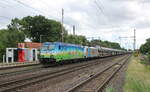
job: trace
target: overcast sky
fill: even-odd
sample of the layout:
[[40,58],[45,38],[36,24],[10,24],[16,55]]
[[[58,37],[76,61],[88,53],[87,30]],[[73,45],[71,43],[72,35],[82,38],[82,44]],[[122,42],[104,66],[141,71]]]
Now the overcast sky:
[[[136,33],[137,43],[136,48],[137,48],[146,41],[145,40],[145,39],[150,38],[150,4],[149,0],[0,0],[0,28],[5,28],[9,24],[11,19],[16,17],[19,18],[30,15],[30,16],[41,15],[48,17],[46,18],[54,19],[58,21],[61,21],[61,10],[63,7],[64,11],[64,20],[65,26],[68,31],[68,33],[72,34],[72,26],[75,25],[76,27],[76,34],[81,35],[83,35],[90,39],[92,36],[96,39],[106,40],[120,43],[119,37],[129,37],[133,36],[134,31],[134,27],[136,29]],[[132,43],[133,45],[133,38],[122,38],[121,42],[121,46],[124,47],[129,48],[133,48]]]

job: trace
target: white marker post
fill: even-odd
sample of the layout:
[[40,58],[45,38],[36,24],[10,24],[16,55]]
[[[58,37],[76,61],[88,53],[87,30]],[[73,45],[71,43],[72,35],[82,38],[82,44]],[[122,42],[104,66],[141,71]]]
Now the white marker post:
[[3,63],[5,63],[5,55],[3,55]]

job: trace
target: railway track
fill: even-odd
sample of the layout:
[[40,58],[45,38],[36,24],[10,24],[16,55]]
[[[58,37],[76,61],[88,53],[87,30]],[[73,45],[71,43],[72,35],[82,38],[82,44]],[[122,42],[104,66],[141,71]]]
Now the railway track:
[[[15,70],[10,72],[9,70],[7,71],[3,71],[5,72],[1,71],[0,74],[0,78],[6,77],[9,76],[15,76],[15,75],[27,73],[40,70],[42,69],[42,65],[35,65],[37,66],[34,65],[32,66],[27,67],[29,68],[26,67],[25,69],[21,69],[21,67],[17,69],[15,69]],[[27,69],[26,70],[26,68],[27,68]]]
[[[32,72],[37,71],[42,69],[42,65],[40,64],[31,64],[29,65],[17,66],[15,67],[16,66],[12,67],[1,68],[3,69],[0,68],[0,78],[10,76],[14,76],[20,74]],[[26,69],[21,69],[24,68]],[[105,57],[104,56],[104,58],[105,58]],[[53,65],[52,64],[52,66],[53,66]],[[5,70],[4,71],[4,69],[5,69]]]
[[96,65],[100,63],[101,62],[90,62],[87,64],[81,65],[72,67],[65,69],[57,71],[44,73],[45,74],[41,74],[34,76],[26,78],[9,81],[4,83],[0,83],[0,92],[6,92],[15,91],[17,90],[33,84],[41,82],[55,77],[67,74],[68,73],[69,73],[82,69],[86,68],[90,66],[95,64]]
[[[27,67],[23,67],[24,68],[26,69],[22,69],[22,67],[21,67],[17,68],[17,66],[13,71],[9,69],[9,68],[4,71],[2,69],[0,72],[0,79],[4,77],[14,76],[20,74],[28,73],[33,72],[40,70],[45,70],[42,65],[38,64],[40,65],[32,65],[34,66],[29,65],[28,67],[26,66]],[[53,66],[53,65],[52,64],[52,66]],[[46,67],[46,69],[47,69],[47,68]]]
[[109,82],[115,75],[123,66],[126,62],[127,64],[127,62],[130,57],[129,55],[127,59],[122,59],[120,63],[118,63],[118,62],[111,65],[107,67],[101,71],[81,82],[67,90],[67,92],[105,92],[105,88],[106,86]]

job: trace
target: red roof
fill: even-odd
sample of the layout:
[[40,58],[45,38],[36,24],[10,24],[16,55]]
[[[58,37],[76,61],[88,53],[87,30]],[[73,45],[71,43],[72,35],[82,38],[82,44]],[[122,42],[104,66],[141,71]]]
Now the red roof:
[[[25,43],[20,43],[22,44],[24,44],[25,48],[40,48],[42,45],[42,43],[29,42],[25,42]],[[17,43],[19,44],[21,44],[19,43]],[[19,48],[19,47],[18,46],[18,48]]]

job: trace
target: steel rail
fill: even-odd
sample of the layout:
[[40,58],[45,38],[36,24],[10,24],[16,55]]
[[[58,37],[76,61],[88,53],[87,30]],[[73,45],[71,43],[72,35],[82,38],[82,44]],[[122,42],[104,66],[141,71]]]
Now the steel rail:
[[58,70],[53,72],[49,72],[42,74],[41,74],[27,78],[18,80],[11,81],[4,83],[0,84],[0,92],[8,92],[14,90],[19,89],[26,86],[41,82],[49,79],[54,78],[58,76],[59,76],[69,73],[82,69],[88,67],[92,65],[96,65],[100,63],[101,62],[90,62],[90,63],[82,65],[76,66],[61,70]]
[[109,83],[112,78],[115,78],[113,77],[117,74],[115,73],[119,73],[118,72],[123,66],[123,65],[127,63],[127,62],[131,56],[129,56],[123,63],[122,65],[121,63],[121,66],[110,75],[103,83],[103,84],[96,89],[95,92],[102,92],[105,86]]
[[40,66],[33,66],[30,68],[29,66],[28,69],[25,69],[21,70],[17,69],[16,71],[8,72],[0,73],[0,78],[5,77],[13,76],[18,74],[22,74],[31,72],[36,70],[37,71],[42,69],[42,66],[38,65]]
[[[76,92],[74,91],[80,88],[87,83],[91,81],[91,80],[96,78],[106,71],[110,69],[117,64],[120,64],[118,63],[119,62],[115,63],[107,67],[101,71],[92,76],[91,76],[85,80],[74,86],[66,91],[67,92]],[[111,75],[112,77],[107,79],[102,85],[101,83],[101,86],[97,89],[93,91],[87,91],[90,92],[100,92],[98,91],[102,89],[102,86],[103,88],[105,84],[106,86],[106,82],[108,82],[117,72],[118,70],[119,72],[118,68],[117,71],[115,71],[116,72]],[[130,56],[129,55],[127,59],[125,59],[126,57],[120,60],[120,61],[124,61],[125,62],[121,65],[122,67],[124,63],[128,60]],[[121,68],[120,66],[119,70]],[[108,81],[108,79],[109,79],[109,80]]]
[[[48,72],[44,74],[28,78],[24,79],[17,80],[11,81],[4,83],[0,84],[0,91],[3,92],[8,92],[12,90],[16,90],[15,89],[23,87],[29,85],[40,82],[45,80],[59,76],[72,72],[85,68],[90,66],[94,63],[96,65],[101,62],[90,62],[90,63],[83,65],[85,66],[82,65],[76,66],[61,70],[59,70],[52,72]],[[23,82],[30,81],[31,81],[32,79],[32,82],[25,83]],[[36,81],[33,81],[34,80]],[[18,84],[20,85],[17,85]]]

